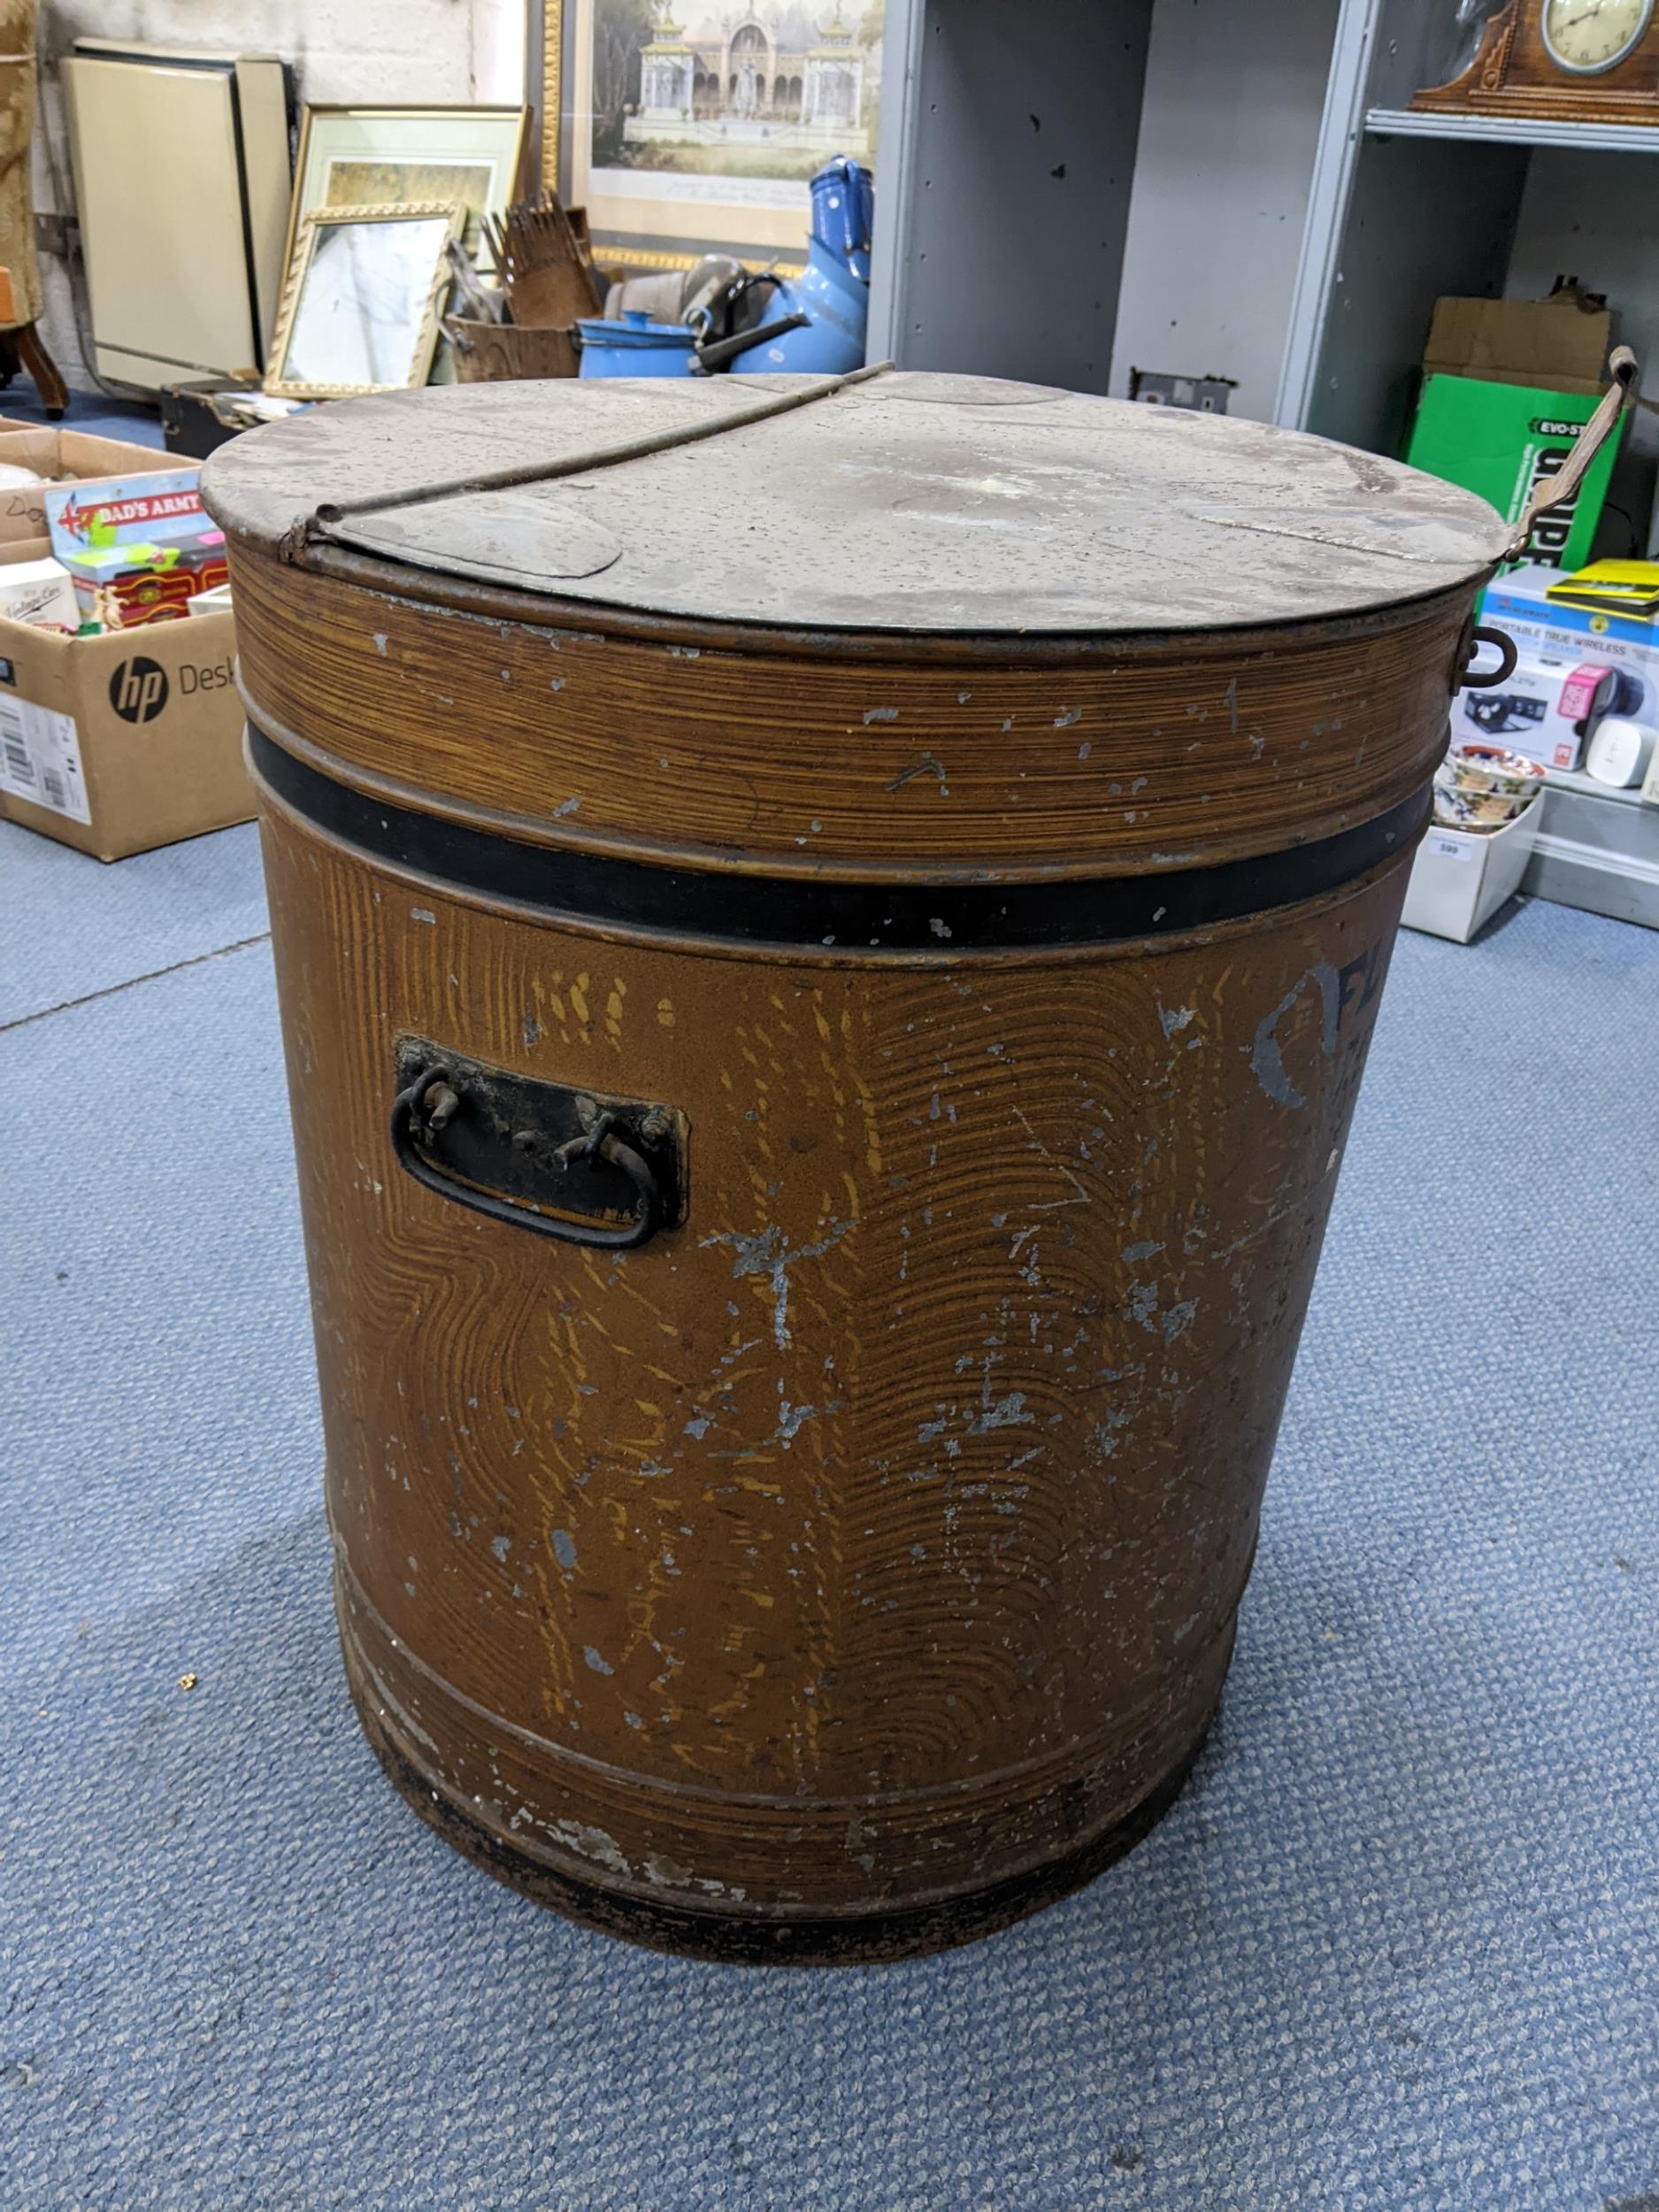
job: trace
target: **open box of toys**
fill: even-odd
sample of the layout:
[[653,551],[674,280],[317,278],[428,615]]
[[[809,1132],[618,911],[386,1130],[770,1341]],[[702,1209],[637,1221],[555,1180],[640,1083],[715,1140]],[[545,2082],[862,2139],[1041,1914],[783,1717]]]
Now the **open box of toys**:
[[[119,469],[106,475],[8,484],[7,471],[29,465],[12,458],[0,435],[0,498],[38,503],[46,535],[0,535],[0,815],[107,861],[250,818],[253,804],[241,752],[242,716],[234,685],[234,631],[226,584],[223,540],[200,505],[198,468],[180,468],[147,449],[119,448]],[[114,446],[114,442],[81,439],[77,447]]]

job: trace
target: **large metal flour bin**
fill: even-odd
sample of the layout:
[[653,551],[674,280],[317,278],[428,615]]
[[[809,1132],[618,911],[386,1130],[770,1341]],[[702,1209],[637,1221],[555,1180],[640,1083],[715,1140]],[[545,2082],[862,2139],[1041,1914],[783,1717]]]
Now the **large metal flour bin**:
[[1148,1829],[1186,1778],[1221,1690],[1279,1413],[1477,591],[1508,534],[1482,502],[1388,462],[1271,428],[976,380],[885,373],[826,388],[795,380],[478,386],[351,403],[243,437],[210,464],[209,503],[227,531],[266,856],[321,1370],[341,1625],[353,1696],[380,1761],[420,1815],[495,1873],[558,1908],[632,1938],[726,1959],[887,1957],[977,1935],[1079,1885]]

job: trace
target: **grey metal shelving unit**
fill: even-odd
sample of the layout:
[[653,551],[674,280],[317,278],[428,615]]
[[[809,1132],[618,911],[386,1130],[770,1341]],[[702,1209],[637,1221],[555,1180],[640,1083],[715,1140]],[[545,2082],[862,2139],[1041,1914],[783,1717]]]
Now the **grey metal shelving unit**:
[[1275,418],[1377,450],[1397,451],[1433,300],[1443,293],[1494,296],[1532,289],[1548,257],[1552,193],[1563,208],[1559,250],[1578,253],[1586,281],[1604,289],[1597,262],[1610,257],[1628,279],[1619,300],[1640,350],[1648,334],[1659,339],[1659,250],[1640,249],[1659,234],[1659,130],[1416,113],[1407,105],[1414,90],[1434,76],[1433,31],[1445,19],[1447,0],[1342,0]]
[[[871,354],[911,366],[1002,374],[1123,395],[1130,367],[1236,376],[1241,412],[1271,415],[1340,0],[887,0],[878,165],[879,214],[871,318]],[[1255,129],[1254,113],[1271,115],[1271,129]]]
[[[1275,419],[1379,451],[1399,451],[1415,389],[1417,365],[1434,300],[1441,294],[1537,296],[1561,273],[1609,292],[1648,366],[1651,393],[1659,359],[1659,130],[1416,113],[1406,105],[1414,89],[1434,76],[1430,36],[1443,11],[1428,0],[1345,0],[1339,20]],[[1540,840],[1524,887],[1533,894],[1659,927],[1659,811],[1583,777],[1550,778]],[[1612,495],[1636,519],[1651,509],[1659,438],[1639,415]]]
[[907,365],[1005,376],[1103,392],[1110,376],[1152,13],[1151,0],[887,0],[878,157],[879,209],[872,269],[871,353]]
[[[888,0],[879,166],[880,205],[872,286],[871,357],[1123,394],[1129,364],[1191,373],[1242,373],[1235,409],[1384,453],[1401,450],[1433,302],[1441,295],[1538,296],[1563,271],[1612,296],[1659,388],[1659,132],[1417,115],[1407,103],[1435,73],[1434,40],[1450,0]],[[1659,926],[1659,812],[1594,790],[1549,794],[1545,848],[1532,879],[1555,895]],[[1659,456],[1659,419],[1642,418],[1615,489],[1646,514]]]

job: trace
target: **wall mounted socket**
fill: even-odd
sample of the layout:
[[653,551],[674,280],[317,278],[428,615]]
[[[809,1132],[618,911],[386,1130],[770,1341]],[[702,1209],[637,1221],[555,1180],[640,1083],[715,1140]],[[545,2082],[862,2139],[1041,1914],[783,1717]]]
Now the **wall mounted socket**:
[[1190,411],[1226,413],[1230,392],[1237,388],[1237,380],[1213,376],[1186,376],[1131,368],[1129,398],[1141,403],[1171,406]]

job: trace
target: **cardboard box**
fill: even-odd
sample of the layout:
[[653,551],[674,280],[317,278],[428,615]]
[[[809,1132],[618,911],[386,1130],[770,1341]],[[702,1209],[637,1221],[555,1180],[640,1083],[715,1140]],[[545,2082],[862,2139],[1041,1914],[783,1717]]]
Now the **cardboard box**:
[[1444,296],[1436,303],[1423,364],[1425,372],[1574,393],[1599,393],[1606,383],[1606,366],[1612,342],[1612,318],[1603,306],[1581,304],[1581,296],[1566,288],[1542,303]]
[[1541,793],[1516,819],[1492,832],[1471,832],[1432,823],[1416,854],[1402,918],[1404,926],[1466,944],[1519,887],[1537,839],[1544,810]]
[[[1515,673],[1494,688],[1459,689],[1453,710],[1453,742],[1495,742],[1556,770],[1577,770],[1595,718],[1610,713],[1659,730],[1659,633],[1652,621],[1554,602],[1545,595],[1556,575],[1552,568],[1535,566],[1515,571],[1486,588],[1479,619],[1512,637],[1519,657]],[[1590,714],[1568,710],[1583,708],[1588,699]]]
[[44,495],[47,485],[112,476],[124,477],[178,469],[177,458],[152,448],[74,432],[25,426],[0,419],[0,463],[32,468],[46,480],[40,485],[0,488],[0,546],[43,537],[48,534]]
[[70,637],[0,617],[0,816],[104,860],[111,860],[250,818],[255,807],[242,758],[243,711],[234,683],[234,622],[229,612],[92,637]]
[[[1599,403],[1594,392],[1537,388],[1434,373],[1425,378],[1404,456],[1409,464],[1479,495],[1511,523],[1517,521],[1537,482],[1559,473]],[[1540,518],[1527,543],[1525,560],[1559,571],[1572,571],[1586,565],[1621,440],[1615,434],[1605,442],[1569,507]]]

